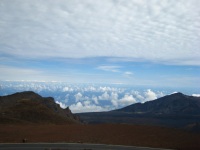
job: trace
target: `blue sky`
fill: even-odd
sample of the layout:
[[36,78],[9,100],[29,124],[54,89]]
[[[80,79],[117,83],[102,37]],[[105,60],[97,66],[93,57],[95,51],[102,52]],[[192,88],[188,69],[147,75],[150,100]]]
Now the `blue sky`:
[[199,88],[200,78],[200,15],[200,0],[181,0],[177,1],[171,0],[132,0],[128,1],[124,0],[104,0],[100,1],[86,0],[37,0],[33,1],[19,0],[0,0],[0,61],[0,80],[10,80],[19,81],[23,80],[34,81],[60,81],[74,83],[96,83],[125,84],[142,86],[161,87],[186,87]]

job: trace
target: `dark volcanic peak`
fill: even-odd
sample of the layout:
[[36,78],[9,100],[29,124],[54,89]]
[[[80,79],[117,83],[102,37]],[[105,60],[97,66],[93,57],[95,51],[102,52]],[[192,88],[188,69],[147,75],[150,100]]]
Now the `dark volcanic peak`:
[[16,93],[11,95],[5,96],[0,96],[0,123],[10,123],[8,122],[16,123],[14,122],[22,123],[26,122],[43,123],[72,123],[79,122],[79,120],[77,116],[72,114],[69,108],[63,109],[62,109],[58,103],[57,105],[52,97],[43,97],[31,91],[25,91],[27,92]]
[[33,100],[36,99],[40,99],[43,97],[38,94],[32,91],[25,91],[23,92],[18,92],[11,95],[9,95],[6,97],[13,98],[11,97],[18,98],[28,98]]
[[21,92],[15,93],[11,95],[4,96],[0,96],[0,108],[4,107],[2,108],[13,106],[17,104],[22,101],[31,101],[43,103],[47,104],[47,105],[51,103],[54,103],[54,99],[51,97],[46,97],[46,98],[41,96],[34,92],[30,91],[24,91],[26,92]]
[[16,95],[24,96],[33,97],[31,96],[36,97],[42,97],[40,95],[32,91],[24,91],[22,92],[18,92],[11,95],[9,96],[14,96],[12,95],[18,96]]
[[133,104],[124,108],[116,110],[117,111],[124,112],[128,112],[144,114],[144,113],[157,114],[187,114],[200,115],[200,98],[198,97],[188,96],[181,93],[176,93],[169,95],[159,98],[155,100],[146,102],[143,104],[139,103]]
[[161,126],[180,128],[185,129],[189,131],[199,132],[200,114],[200,97],[198,97],[188,96],[181,93],[173,93],[175,94],[168,95],[152,101],[150,101],[143,103],[138,103],[130,105],[121,109],[115,110],[114,111],[89,113],[79,113],[80,118],[86,122],[94,124],[103,123],[120,123],[131,124]]

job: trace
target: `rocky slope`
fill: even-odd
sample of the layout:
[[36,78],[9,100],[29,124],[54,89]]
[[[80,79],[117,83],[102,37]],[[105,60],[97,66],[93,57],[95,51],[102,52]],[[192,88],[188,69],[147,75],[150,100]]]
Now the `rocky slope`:
[[76,115],[72,114],[69,108],[63,109],[62,109],[58,103],[57,105],[52,97],[43,97],[35,93],[30,91],[25,91],[27,92],[16,93],[11,95],[5,96],[0,96],[0,123],[57,123],[80,123],[79,119]]

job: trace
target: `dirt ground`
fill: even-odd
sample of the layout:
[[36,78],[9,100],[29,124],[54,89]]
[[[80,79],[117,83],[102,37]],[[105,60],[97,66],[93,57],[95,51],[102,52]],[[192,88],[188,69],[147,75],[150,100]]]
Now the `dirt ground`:
[[200,134],[191,133],[176,129],[166,128],[162,127],[144,126],[135,125],[117,124],[86,125],[42,125],[31,124],[27,125],[0,125],[0,143],[21,143],[24,138],[26,138],[28,142],[32,143],[37,142],[48,142],[52,143],[59,142],[63,142],[78,143],[76,142],[85,143],[98,143],[105,144],[128,145],[137,146],[152,147],[169,148],[178,149],[182,149],[186,150],[191,149],[191,150],[200,149]]

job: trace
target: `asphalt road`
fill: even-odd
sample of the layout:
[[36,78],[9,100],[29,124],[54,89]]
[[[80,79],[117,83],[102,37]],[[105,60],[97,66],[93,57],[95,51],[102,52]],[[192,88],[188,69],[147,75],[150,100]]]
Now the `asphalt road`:
[[72,143],[33,143],[24,143],[20,144],[20,143],[18,144],[0,144],[0,150],[166,150],[168,149],[154,148],[141,147],[125,146],[109,145],[99,144],[84,144],[76,143],[78,144]]

